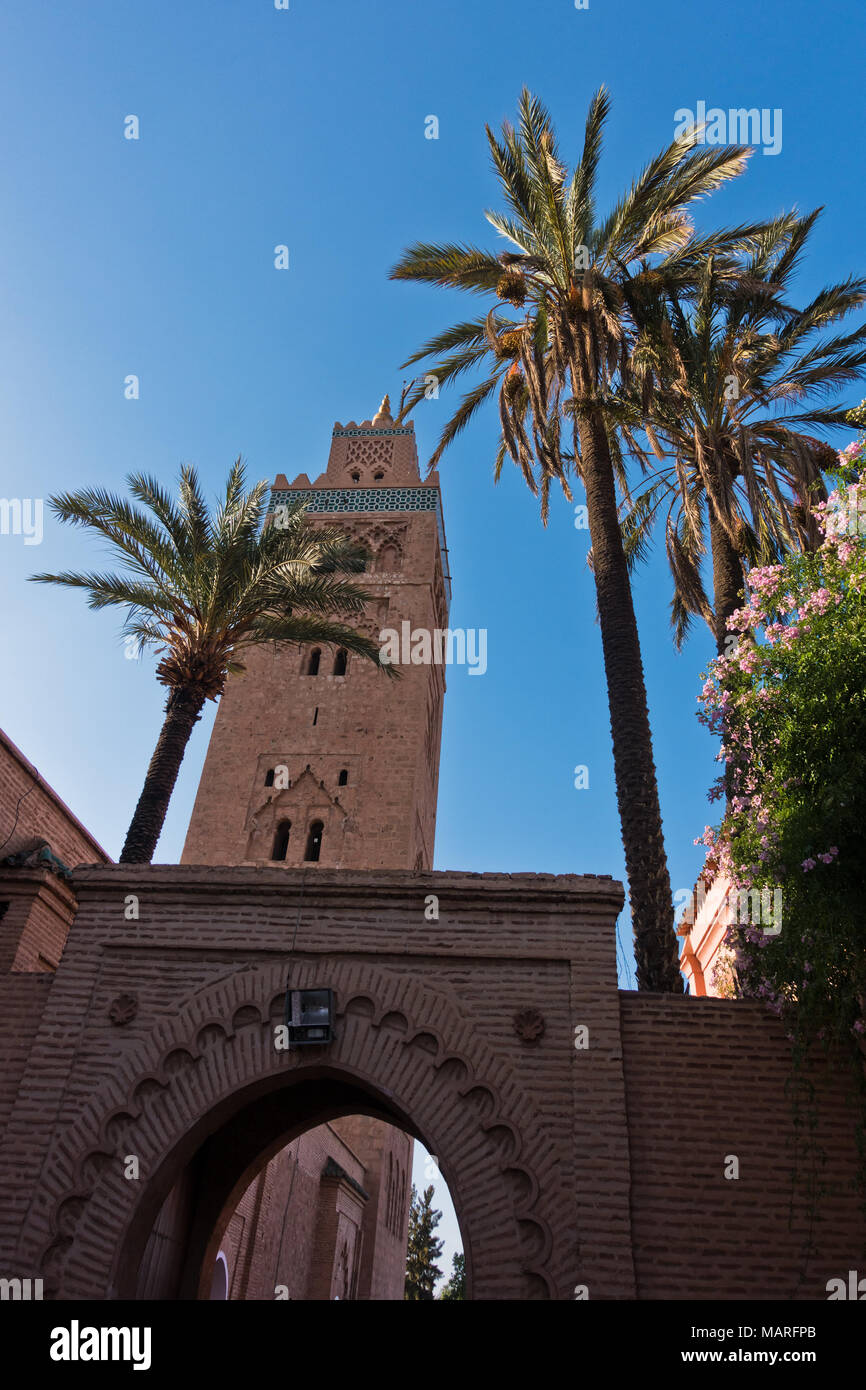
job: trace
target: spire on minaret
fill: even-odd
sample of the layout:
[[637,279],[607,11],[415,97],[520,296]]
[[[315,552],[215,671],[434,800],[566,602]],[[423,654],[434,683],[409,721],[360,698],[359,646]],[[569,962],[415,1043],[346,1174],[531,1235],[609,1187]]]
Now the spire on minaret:
[[372,421],[372,426],[385,426],[392,425],[393,421],[391,413],[390,399],[387,393],[383,399],[378,411]]

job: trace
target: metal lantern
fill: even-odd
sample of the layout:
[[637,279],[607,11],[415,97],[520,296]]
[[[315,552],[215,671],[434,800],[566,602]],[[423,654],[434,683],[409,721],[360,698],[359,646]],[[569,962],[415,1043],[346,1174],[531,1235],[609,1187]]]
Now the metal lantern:
[[286,993],[286,1022],[290,1046],[325,1045],[333,1041],[333,991],[329,988],[310,989],[288,989]]

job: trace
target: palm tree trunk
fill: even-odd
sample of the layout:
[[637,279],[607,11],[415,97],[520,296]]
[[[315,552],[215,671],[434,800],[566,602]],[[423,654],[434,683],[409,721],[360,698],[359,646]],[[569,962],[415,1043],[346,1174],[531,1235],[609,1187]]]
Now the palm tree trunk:
[[146,775],[144,786],[133,816],[119,862],[124,863],[150,863],[154,854],[189,738],[206,700],[198,691],[177,689],[171,691],[166,702],[166,717]]
[[718,519],[711,502],[709,506],[714,592],[714,631],[718,655],[724,655],[726,650],[728,621],[734,612],[740,607],[744,581],[742,562],[725,528]]
[[643,668],[627,565],[618,518],[612,465],[604,424],[598,416],[582,419],[579,427],[582,461],[609,705],[617,797],[627,869],[639,990],[683,993],[683,981],[679,970],[671,888],[665,850]]

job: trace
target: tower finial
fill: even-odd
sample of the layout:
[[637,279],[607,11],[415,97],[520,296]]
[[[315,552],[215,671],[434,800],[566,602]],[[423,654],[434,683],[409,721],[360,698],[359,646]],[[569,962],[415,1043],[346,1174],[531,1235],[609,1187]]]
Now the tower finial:
[[374,417],[372,422],[373,426],[394,424],[391,413],[390,397],[387,393],[383,399],[378,411]]

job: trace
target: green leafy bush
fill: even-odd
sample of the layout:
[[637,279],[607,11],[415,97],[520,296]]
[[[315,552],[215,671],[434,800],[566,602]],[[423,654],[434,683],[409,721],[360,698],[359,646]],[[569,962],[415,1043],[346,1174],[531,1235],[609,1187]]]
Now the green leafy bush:
[[814,553],[790,555],[784,563],[749,572],[745,606],[733,618],[728,652],[713,662],[701,694],[702,721],[721,736],[726,773],[711,791],[711,800],[728,796],[727,812],[719,829],[707,828],[703,836],[710,873],[725,873],[734,888],[781,895],[781,921],[751,918],[730,925],[719,969],[728,993],[760,997],[785,1018],[790,1038],[803,1050],[816,1038],[848,1043],[858,1059],[866,1047],[866,557],[866,441],[859,440],[840,454],[836,486],[827,503],[816,506],[824,541]]

